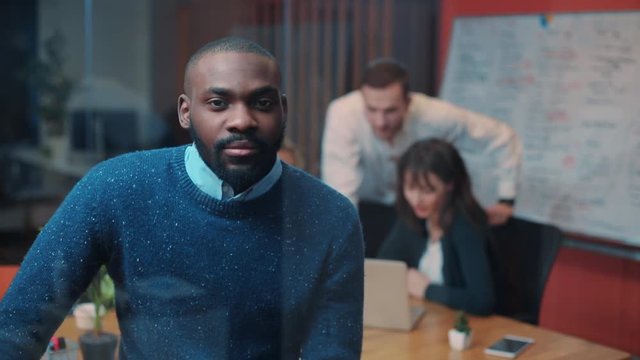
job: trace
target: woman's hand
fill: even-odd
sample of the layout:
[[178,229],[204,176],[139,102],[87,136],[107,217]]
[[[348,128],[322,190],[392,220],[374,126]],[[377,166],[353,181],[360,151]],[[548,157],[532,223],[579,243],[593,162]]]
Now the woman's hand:
[[513,216],[513,206],[506,204],[502,203],[498,203],[491,206],[486,209],[486,213],[488,218],[489,225],[495,226],[504,225],[509,219],[509,218]]
[[424,299],[426,290],[430,282],[429,278],[425,275],[414,268],[409,268],[407,274],[407,286],[409,294],[412,297],[420,299]]

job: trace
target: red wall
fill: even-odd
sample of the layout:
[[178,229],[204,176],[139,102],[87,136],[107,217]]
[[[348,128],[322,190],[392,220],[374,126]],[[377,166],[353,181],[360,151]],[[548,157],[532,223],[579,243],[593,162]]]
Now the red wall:
[[505,15],[512,14],[531,14],[559,12],[589,12],[631,10],[640,10],[640,0],[557,0],[553,1],[547,0],[441,0],[439,48],[438,71],[438,85],[442,79],[453,21],[457,16]]
[[1,300],[6,291],[9,287],[19,268],[18,266],[10,265],[0,265],[0,298]]
[[541,307],[539,324],[542,326],[634,353],[640,355],[640,262],[608,256],[570,248],[562,248],[559,252],[546,285]]

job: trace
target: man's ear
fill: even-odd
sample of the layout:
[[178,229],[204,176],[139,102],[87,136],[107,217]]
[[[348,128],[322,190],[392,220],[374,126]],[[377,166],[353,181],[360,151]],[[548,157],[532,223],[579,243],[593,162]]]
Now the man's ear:
[[188,130],[191,126],[190,121],[190,100],[185,94],[181,94],[178,99],[177,110],[179,122],[181,127]]
[[281,104],[284,115],[286,116],[288,112],[288,103],[287,99],[286,94],[282,93],[281,96]]
[[411,97],[409,92],[405,93],[405,100],[407,108],[410,106],[411,102]]

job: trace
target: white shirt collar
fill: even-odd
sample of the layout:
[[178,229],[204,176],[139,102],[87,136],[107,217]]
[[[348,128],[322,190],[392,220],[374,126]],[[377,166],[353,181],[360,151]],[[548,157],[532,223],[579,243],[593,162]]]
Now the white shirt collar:
[[[223,195],[227,195],[229,191],[233,192],[230,186],[217,176],[206,164],[202,159],[194,144],[192,144],[185,149],[185,165],[187,173],[194,184],[202,191],[218,200],[223,200]],[[268,191],[279,179],[282,173],[282,165],[280,159],[277,157],[275,162],[269,173],[256,183],[240,194],[236,194],[225,200],[246,201],[259,197]]]

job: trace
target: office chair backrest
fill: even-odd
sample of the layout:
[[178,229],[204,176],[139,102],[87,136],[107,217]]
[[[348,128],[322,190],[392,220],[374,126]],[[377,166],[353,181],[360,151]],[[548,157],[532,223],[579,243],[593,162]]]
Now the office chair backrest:
[[555,258],[562,239],[562,233],[557,227],[528,221],[516,218],[512,218],[506,225],[492,228],[493,237],[490,241],[490,253],[493,268],[497,302],[496,313],[534,324],[538,323],[540,304],[548,275]]

